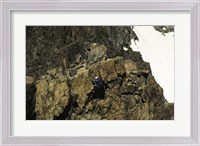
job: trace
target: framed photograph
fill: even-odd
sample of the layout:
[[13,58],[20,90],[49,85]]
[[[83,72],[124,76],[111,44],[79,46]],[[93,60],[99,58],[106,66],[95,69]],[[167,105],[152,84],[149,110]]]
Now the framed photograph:
[[199,113],[200,100],[199,89],[200,48],[199,43],[200,29],[200,18],[199,14],[200,0],[153,1],[149,0],[141,1],[132,0],[126,1],[72,1],[65,0],[61,1],[21,0],[2,0],[0,4],[1,8],[0,18],[1,22],[0,71],[0,108],[0,145],[142,145],[163,145],[200,146]]

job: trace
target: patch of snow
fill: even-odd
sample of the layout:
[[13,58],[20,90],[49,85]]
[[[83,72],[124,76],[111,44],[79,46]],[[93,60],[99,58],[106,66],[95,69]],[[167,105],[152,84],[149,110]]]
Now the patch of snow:
[[136,41],[132,40],[132,44],[131,46],[134,51],[138,51],[141,52],[144,61],[149,62],[151,67],[152,73],[155,78],[157,82],[163,89],[165,98],[166,98],[168,102],[174,102],[174,34],[173,32],[165,34],[165,36],[164,36],[159,32],[154,29],[153,26],[134,26],[133,30],[134,30],[137,35],[140,41]]
[[163,29],[164,30],[166,30],[165,26]]
[[124,47],[123,46],[123,50],[128,51],[128,48]]

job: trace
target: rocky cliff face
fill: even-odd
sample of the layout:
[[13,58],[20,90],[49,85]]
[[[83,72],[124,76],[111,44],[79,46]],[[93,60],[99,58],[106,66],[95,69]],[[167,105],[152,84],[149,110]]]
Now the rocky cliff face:
[[[140,53],[132,51],[130,47],[130,43],[131,39],[138,39],[132,28],[127,26],[121,27],[108,27],[27,27],[27,42],[26,40],[27,54],[26,66],[27,72],[26,92],[27,104],[27,119],[40,119],[45,120],[49,119],[62,120],[66,119],[71,120],[165,120],[174,118],[174,105],[167,102],[164,97],[162,88],[156,82],[151,72],[149,63],[144,62]],[[106,83],[104,97],[97,96],[93,97],[91,94],[93,87],[91,80],[97,76],[101,76]],[[128,51],[123,50],[124,46]]]

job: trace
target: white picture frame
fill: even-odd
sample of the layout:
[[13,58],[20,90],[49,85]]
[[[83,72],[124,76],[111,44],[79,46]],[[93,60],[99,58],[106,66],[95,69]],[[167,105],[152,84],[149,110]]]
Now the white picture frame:
[[[137,145],[171,145],[169,146],[176,145],[183,146],[187,145],[200,146],[200,131],[199,126],[200,108],[199,110],[200,104],[199,86],[200,80],[199,76],[200,62],[200,49],[199,45],[200,35],[200,18],[199,14],[200,10],[200,0],[178,0],[174,1],[144,0],[140,1],[134,0],[123,1],[116,0],[114,1],[110,0],[106,1],[106,0],[83,1],[79,0],[74,2],[65,0],[61,1],[39,0],[31,1],[33,0],[4,0],[0,2],[1,10],[0,19],[1,25],[0,34],[1,34],[0,38],[1,42],[0,51],[0,66],[1,64],[0,72],[1,76],[0,77],[1,84],[0,85],[0,132],[0,144],[4,145],[8,144],[13,145],[31,145],[46,144],[61,145],[59,144],[68,145]],[[191,34],[191,43],[190,47],[191,55],[191,95],[190,99],[191,103],[191,136],[189,137],[117,137],[47,137],[31,137],[11,136],[10,133],[11,128],[10,123],[10,116],[11,81],[10,74],[11,76],[11,67],[12,65],[10,61],[11,56],[10,27],[10,17],[11,11],[17,11],[19,10],[77,10],[102,10],[100,11],[109,10],[154,10],[158,11],[169,10],[177,10],[175,11],[185,10],[190,12]]]

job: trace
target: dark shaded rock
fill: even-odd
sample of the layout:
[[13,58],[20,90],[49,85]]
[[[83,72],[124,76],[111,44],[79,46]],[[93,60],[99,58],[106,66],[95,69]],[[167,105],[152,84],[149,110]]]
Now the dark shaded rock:
[[35,83],[35,79],[34,78],[30,76],[26,76],[26,120],[34,120],[36,119],[35,106],[36,101],[35,96],[36,89],[35,85],[34,81]]
[[132,60],[136,66],[138,70],[150,70],[150,74],[151,72],[151,71],[149,63],[148,63],[144,61],[143,60],[141,55],[140,52],[129,50],[128,51],[124,51],[123,56],[124,59],[127,60]]
[[35,93],[36,89],[35,85],[27,84],[26,87],[26,120],[34,120],[36,119],[35,106],[35,101],[36,103],[35,97]]
[[[129,46],[130,49],[131,39],[136,39],[136,35],[130,26],[125,26],[66,26],[26,26],[26,68],[27,74],[32,75],[35,79],[39,79],[42,75],[46,74],[46,71],[53,68],[61,67],[62,65],[65,70],[71,63],[73,67],[80,63],[84,62],[88,56],[91,62],[93,59],[97,61],[98,55],[99,54],[99,58],[111,58],[123,55],[123,46]],[[96,44],[95,50],[92,44]],[[106,49],[106,55],[102,54]],[[96,57],[91,58],[96,54],[97,52]],[[103,49],[100,51],[96,48]],[[92,49],[94,49],[94,53]],[[92,51],[91,53],[88,52]]]
[[167,26],[154,26],[154,28],[155,30],[160,32],[161,34],[165,36],[165,34],[170,32],[174,32],[174,26],[169,26],[171,25]]

